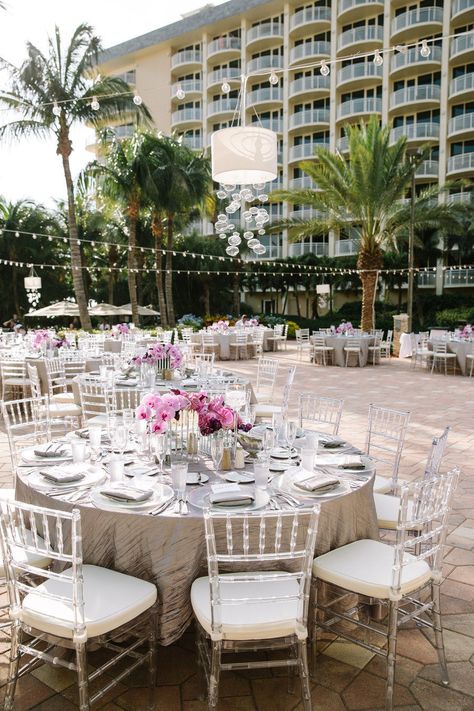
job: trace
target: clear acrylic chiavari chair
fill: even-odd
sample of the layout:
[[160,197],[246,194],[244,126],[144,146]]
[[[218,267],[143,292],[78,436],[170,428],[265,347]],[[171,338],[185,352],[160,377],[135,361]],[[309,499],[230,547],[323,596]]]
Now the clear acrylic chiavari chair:
[[352,355],[356,357],[359,368],[362,364],[362,348],[361,341],[359,337],[352,337],[347,339],[346,344],[343,349],[345,356],[345,367],[349,366],[349,360]]
[[[340,636],[386,659],[387,676],[385,702],[385,711],[392,711],[395,675],[397,636],[398,627],[414,619],[418,625],[433,630],[434,636],[433,645],[437,651],[443,685],[449,683],[444,649],[440,602],[440,585],[442,581],[442,562],[452,498],[460,471],[456,468],[446,474],[402,487],[396,530],[396,540],[393,546],[377,540],[359,540],[315,558],[313,568],[315,591],[319,582],[327,583],[324,598],[320,602],[315,594],[312,636],[313,648],[313,668],[317,668],[316,649],[316,633],[319,628]],[[376,601],[385,613],[383,623],[373,621],[367,613],[367,607]],[[359,605],[352,604],[346,613],[340,608],[345,596],[359,595]],[[342,630],[337,624],[343,623]],[[358,628],[353,634],[353,626]]]
[[[304,710],[311,711],[311,702],[306,647],[308,632],[307,626],[312,560],[314,553],[319,515],[319,506],[309,510],[255,512],[241,515],[221,513],[209,510],[204,512],[208,566],[208,576],[196,579],[191,587],[191,602],[197,622],[197,638],[198,652],[207,680],[209,709],[217,708],[221,670],[297,667],[301,678]],[[272,655],[268,660],[223,662],[223,654],[230,653],[285,649],[280,659]]]
[[74,396],[72,392],[68,392],[67,387],[67,381],[64,360],[57,357],[57,358],[46,359],[45,362],[47,378],[48,394],[51,402],[66,403],[70,404],[74,402]]
[[258,360],[257,372],[256,393],[257,399],[260,401],[271,402],[273,398],[279,367],[279,362],[275,359],[269,358],[265,356],[261,356]]
[[326,336],[322,334],[318,333],[313,333],[311,340],[312,359],[314,363],[318,362],[322,365],[326,366],[327,362],[327,357],[334,358],[334,347],[327,345],[326,340]]
[[38,398],[30,398],[6,401],[2,401],[1,406],[2,415],[5,425],[9,446],[13,473],[19,463],[19,455],[24,447],[46,442],[51,439],[50,419],[48,409],[48,399],[45,395]]
[[83,423],[84,424],[91,421],[95,421],[103,424],[107,422],[107,418],[111,408],[112,397],[111,392],[112,389],[106,383],[90,380],[85,376],[81,376],[78,381]]
[[[124,678],[141,665],[148,663],[150,679],[149,709],[154,709],[156,604],[157,594],[155,585],[122,573],[83,563],[80,511],[67,512],[31,506],[21,502],[6,502],[0,513],[0,531],[6,566],[7,586],[12,620],[10,662],[4,704],[5,711],[13,711],[16,680],[42,662],[74,670],[77,675],[80,711],[88,711],[93,703],[101,699]],[[105,647],[116,655],[90,672],[87,661],[87,643]],[[54,571],[46,570],[32,561],[24,562],[25,556],[42,556],[54,562]],[[57,653],[57,646],[74,650],[76,661],[71,661]],[[103,687],[93,693],[90,684],[107,673]],[[125,668],[114,666],[119,662],[129,662]],[[139,649],[147,641],[149,650],[144,652]],[[20,662],[25,656],[31,658],[20,667]]]
[[390,479],[377,474],[374,483],[374,492],[385,493],[392,490],[398,484],[398,474],[403,447],[410,416],[410,412],[392,409],[369,404],[368,423],[365,448],[366,454],[389,469],[390,473]]
[[283,388],[283,396],[280,405],[276,402],[260,402],[256,405],[255,414],[257,418],[272,418],[276,413],[285,417],[288,411],[290,399],[294,378],[296,371],[296,366],[289,366],[286,370],[287,375],[284,387]]
[[299,393],[298,408],[299,427],[303,429],[315,427],[327,431],[334,435],[338,434],[344,404],[344,400],[340,399],[319,396],[308,393]]
[[2,383],[2,401],[13,395],[13,400],[19,394],[25,398],[30,388],[30,383],[27,376],[25,359],[17,361],[8,359],[0,363],[0,375]]
[[[80,406],[71,401],[67,403],[61,402],[52,402],[48,394],[48,409],[47,413],[51,421],[51,429],[55,431],[57,427],[64,432],[79,426],[82,415],[82,411]],[[32,398],[42,399],[42,395],[41,384],[37,367],[27,363],[27,369],[28,375],[31,385]]]

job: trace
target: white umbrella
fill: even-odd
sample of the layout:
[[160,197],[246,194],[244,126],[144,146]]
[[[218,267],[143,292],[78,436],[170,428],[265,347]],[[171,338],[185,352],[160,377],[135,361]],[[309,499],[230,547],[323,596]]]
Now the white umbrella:
[[79,316],[79,308],[76,303],[65,301],[50,304],[50,305],[24,315],[28,317],[39,316],[57,317],[64,316],[73,316],[71,317]]
[[[147,307],[142,306],[138,306],[138,314],[144,316],[160,316],[159,312]],[[132,315],[131,303],[118,307],[119,313],[123,315]]]
[[121,311],[118,307],[111,304],[106,303],[102,303],[88,309],[91,316],[116,316],[121,315]]

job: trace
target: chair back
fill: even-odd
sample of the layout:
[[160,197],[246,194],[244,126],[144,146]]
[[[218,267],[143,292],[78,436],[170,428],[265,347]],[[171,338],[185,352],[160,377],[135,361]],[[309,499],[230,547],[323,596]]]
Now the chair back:
[[284,324],[275,324],[274,329],[274,334],[278,336],[282,336],[283,334]]
[[[70,512],[33,506],[17,501],[8,501],[0,509],[0,535],[5,557],[5,567],[11,617],[27,628],[29,624],[29,606],[43,613],[48,624],[69,629],[72,621],[72,637],[74,642],[81,643],[87,640],[84,604],[82,573],[82,544],[80,512],[76,509]],[[54,572],[25,561],[26,555],[52,559],[56,571],[61,568],[63,572]],[[46,579],[55,582],[47,588],[37,582]],[[24,604],[28,595],[29,605]]]
[[199,374],[205,377],[211,375],[214,369],[215,357],[215,352],[209,353],[201,353],[192,355],[192,360],[194,367],[198,370]]
[[104,383],[94,380],[89,379],[85,376],[81,376],[78,381],[82,415],[85,420],[100,415],[108,415],[111,408],[111,403],[113,396],[109,387]]
[[67,383],[72,380],[72,379],[85,372],[86,366],[86,362],[82,354],[78,354],[75,358],[68,358],[63,360],[64,371]]
[[37,366],[27,362],[26,365],[27,373],[30,384],[32,398],[36,399],[42,397],[41,383],[39,375]]
[[[442,566],[443,552],[448,526],[448,519],[451,509],[452,498],[458,482],[460,472],[457,467],[445,474],[401,487],[401,495],[394,550],[394,561],[390,597],[393,601],[401,599],[401,583],[404,568],[422,561],[427,562],[431,569],[431,579],[439,584],[442,578]],[[408,559],[407,552],[413,557]]]
[[326,336],[320,332],[314,332],[312,338],[313,345],[317,347],[325,347],[326,345]]
[[2,381],[4,384],[8,384],[8,380],[22,381],[26,385],[27,381],[26,368],[26,364],[24,360],[20,360],[6,359],[0,363],[0,372]]
[[260,391],[264,390],[269,392],[270,395],[273,395],[278,372],[279,364],[278,360],[266,357],[267,356],[261,356],[258,360],[256,390]]
[[[248,338],[250,334],[244,330],[242,329],[237,329],[234,334],[235,341],[235,345],[240,346],[246,346],[248,343]],[[257,329],[254,330],[257,332]]]
[[201,331],[201,341],[203,346],[212,346],[216,345],[215,335],[214,332]]
[[115,411],[119,414],[128,409],[136,410],[140,404],[143,397],[147,391],[137,388],[128,387],[116,387],[109,389],[108,393],[110,404],[110,409]]
[[435,340],[432,342],[433,354],[436,355],[443,355],[448,353],[448,344],[446,340]]
[[300,393],[298,406],[299,414],[299,424],[300,428],[306,428],[308,424],[322,426],[334,435],[338,434],[344,402],[344,400],[340,399],[319,396],[308,393]]
[[285,383],[283,390],[282,409],[282,415],[285,416],[288,410],[289,404],[294,378],[296,371],[296,366],[290,366],[286,369],[287,375]]
[[47,442],[51,438],[47,396],[41,396],[16,400],[2,401],[1,406],[2,415],[4,420],[9,446],[13,470],[18,466],[18,457],[20,450],[26,446]]
[[439,437],[433,437],[432,444],[428,457],[426,467],[425,466],[424,478],[429,478],[438,475],[444,453],[446,448],[448,436],[451,428],[448,426]]
[[399,466],[407,428],[410,417],[410,412],[391,409],[370,404],[369,409],[368,424],[366,440],[366,452],[376,460],[390,466],[393,485],[397,482]]
[[46,366],[48,392],[50,399],[55,395],[67,393],[67,383],[64,365],[64,361],[58,357],[45,360]]
[[295,335],[297,343],[298,344],[308,343],[309,342],[310,334],[309,328],[307,329],[299,329],[295,330]]
[[[312,567],[319,516],[319,504],[312,509],[297,509],[290,511],[268,511],[240,514],[226,514],[206,509],[204,513],[209,578],[210,582],[212,640],[218,640],[223,638],[222,623],[226,608],[244,602],[248,604],[255,602],[279,610],[284,605],[295,604],[295,631],[300,639],[307,639],[307,620]],[[287,584],[284,597],[275,593],[276,585],[283,582]],[[267,574],[255,569],[255,564],[262,565],[273,572]],[[266,583],[266,594],[262,596],[262,581]],[[223,584],[227,588],[224,596],[221,591]],[[223,575],[223,567],[227,574]]]

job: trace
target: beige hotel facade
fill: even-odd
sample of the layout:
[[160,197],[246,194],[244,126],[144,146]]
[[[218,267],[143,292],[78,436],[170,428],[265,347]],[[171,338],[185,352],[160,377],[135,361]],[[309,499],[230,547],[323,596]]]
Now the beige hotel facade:
[[[241,74],[248,75],[246,98],[246,123],[256,122],[279,133],[279,178],[270,186],[312,186],[298,165],[302,160],[312,158],[315,146],[323,145],[335,150],[345,151],[344,126],[375,114],[392,126],[393,139],[406,134],[410,147],[429,142],[432,147],[430,158],[420,166],[416,178],[418,185],[474,178],[474,0],[320,0],[305,2],[298,0],[231,0],[218,6],[208,5],[174,23],[108,49],[101,56],[100,72],[124,76],[150,108],[157,130],[182,136],[185,143],[196,150],[209,149],[212,132],[231,124],[236,112]],[[266,260],[312,252],[318,255],[340,256],[355,254],[357,245],[348,235],[330,235],[288,245],[285,233],[262,237],[267,249]],[[444,288],[474,286],[474,271],[439,271],[423,276],[421,285],[440,291]],[[420,47],[384,53],[382,65],[365,53],[414,43],[424,39],[431,40],[429,56],[421,56]],[[274,220],[290,215],[305,217],[303,208],[284,204],[269,207]],[[452,199],[466,201],[470,199],[469,187],[453,189]],[[321,76],[319,66],[300,68],[323,60],[331,63],[329,76]],[[132,130],[131,125],[115,126],[117,137],[127,136]],[[278,70],[279,82],[274,86],[268,81],[272,70]],[[223,93],[222,82],[228,82],[230,91]]]

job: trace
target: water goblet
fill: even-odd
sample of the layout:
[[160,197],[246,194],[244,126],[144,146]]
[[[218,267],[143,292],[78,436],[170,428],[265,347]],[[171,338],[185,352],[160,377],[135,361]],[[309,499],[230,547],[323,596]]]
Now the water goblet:
[[288,420],[286,424],[286,435],[287,443],[291,451],[292,450],[296,437],[297,429],[297,425],[296,421]]
[[184,498],[188,469],[188,462],[180,458],[176,458],[171,461],[171,474],[172,484],[177,496],[178,500],[182,500]]
[[153,434],[152,444],[153,450],[155,457],[158,461],[159,465],[159,476],[162,481],[164,476],[164,469],[163,465],[168,449],[168,438],[166,434]]
[[86,443],[81,440],[77,440],[73,439],[71,442],[71,447],[72,457],[73,463],[81,463],[85,461],[86,455]]
[[254,471],[255,482],[255,486],[257,489],[266,490],[268,485],[269,469],[269,464],[267,459],[262,458],[255,460],[253,467]]
[[89,441],[91,453],[91,459],[96,462],[99,456],[100,452],[102,437],[102,426],[89,426]]
[[312,448],[305,448],[301,450],[301,467],[306,471],[313,472],[315,459],[315,450]]
[[122,424],[117,424],[113,433],[113,448],[120,452],[121,457],[123,457],[129,438],[129,432],[127,428]]
[[222,437],[218,436],[212,436],[210,444],[210,450],[214,468],[216,472],[219,470],[222,461],[224,448],[224,443]]

